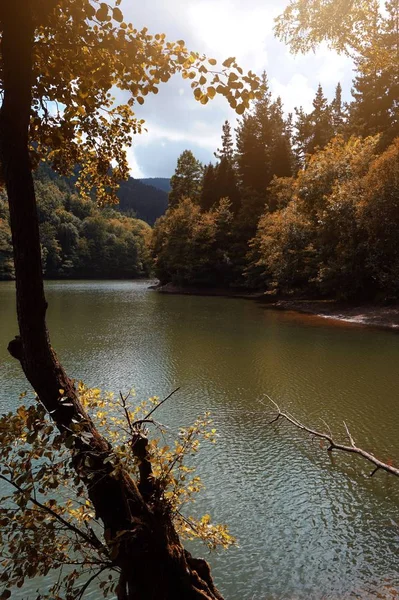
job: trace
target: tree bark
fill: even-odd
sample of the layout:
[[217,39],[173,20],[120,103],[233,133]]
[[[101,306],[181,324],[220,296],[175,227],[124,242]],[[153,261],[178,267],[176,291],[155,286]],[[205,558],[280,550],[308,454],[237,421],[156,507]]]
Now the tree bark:
[[[103,461],[111,454],[111,446],[97,431],[81,404],[73,383],[64,370],[51,346],[45,320],[47,305],[44,292],[36,201],[29,152],[29,126],[32,99],[35,21],[35,0],[13,0],[9,2],[0,2],[1,74],[3,86],[3,101],[0,112],[0,162],[8,196],[15,266],[17,309],[19,335],[9,345],[9,352],[19,361],[28,380],[61,432],[70,435],[72,420],[81,422],[81,431],[74,444],[74,464],[79,475],[86,484],[89,497],[111,540],[121,531],[128,532],[122,538],[115,564],[121,569],[120,598],[142,600],[202,599],[221,600],[221,595],[215,590],[206,561],[193,559],[182,547],[166,505],[152,497],[144,499],[137,485],[125,471],[116,477],[111,475],[112,465]],[[89,469],[84,459],[89,455],[91,459]]]

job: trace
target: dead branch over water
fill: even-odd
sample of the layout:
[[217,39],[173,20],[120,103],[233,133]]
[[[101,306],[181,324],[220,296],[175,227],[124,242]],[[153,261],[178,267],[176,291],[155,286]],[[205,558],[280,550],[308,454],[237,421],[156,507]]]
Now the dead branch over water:
[[266,395],[267,399],[276,407],[277,415],[268,423],[271,424],[276,422],[280,419],[284,419],[299,429],[306,432],[315,437],[326,440],[329,444],[327,451],[339,450],[345,452],[359,455],[374,465],[374,469],[370,474],[371,477],[379,470],[383,470],[395,476],[399,476],[399,468],[387,463],[383,462],[370,453],[356,446],[355,442],[345,422],[344,423],[347,435],[349,439],[350,445],[345,445],[334,441],[331,431],[327,434],[308,427],[291,415],[282,411],[276,402]]

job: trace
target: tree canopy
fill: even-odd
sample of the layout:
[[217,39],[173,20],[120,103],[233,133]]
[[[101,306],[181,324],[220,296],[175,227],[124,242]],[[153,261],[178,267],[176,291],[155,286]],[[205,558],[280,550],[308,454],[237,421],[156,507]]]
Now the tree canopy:
[[[39,223],[32,168],[45,158],[60,174],[69,174],[79,164],[78,184],[83,201],[94,188],[99,205],[113,199],[119,181],[127,176],[126,148],[144,124],[134,114],[134,105],[144,103],[146,95],[158,92],[158,86],[177,72],[191,81],[195,98],[204,105],[217,94],[224,95],[232,107],[241,115],[258,92],[261,83],[254,73],[244,74],[233,56],[216,69],[216,60],[188,50],[182,40],[170,43],[162,33],[151,35],[146,28],[139,30],[125,21],[117,0],[112,5],[94,0],[17,0],[0,4],[0,87],[2,102],[0,113],[0,164],[8,199],[16,281],[19,334],[8,345],[10,354],[17,359],[46,411],[50,414],[65,444],[72,452],[74,471],[83,484],[103,527],[108,549],[118,540],[118,552],[111,560],[119,573],[118,598],[125,600],[153,597],[169,599],[178,597],[220,599],[205,561],[194,559],[182,546],[173,522],[171,506],[162,494],[152,470],[145,430],[132,431],[131,450],[139,464],[139,481],[121,465],[116,472],[112,463],[112,445],[97,428],[84,407],[80,392],[62,367],[51,345],[46,324],[47,305],[43,284]],[[71,246],[74,238],[74,230],[66,223],[62,230],[62,239]],[[126,93],[126,103],[117,105],[112,95],[116,88]],[[71,431],[77,432],[68,443]]]
[[[231,106],[241,114],[259,90],[259,81],[253,73],[244,74],[233,58],[228,59],[218,68],[215,60],[188,50],[183,40],[170,42],[163,33],[151,35],[146,27],[139,31],[132,23],[126,23],[117,0],[114,5],[87,0],[44,0],[33,2],[20,0],[12,10],[4,3],[0,9],[0,21],[19,17],[18,9],[30,15],[34,32],[34,56],[31,113],[29,133],[32,159],[36,162],[45,157],[60,173],[69,174],[77,163],[82,167],[79,179],[82,193],[96,187],[98,202],[108,202],[110,191],[115,190],[119,181],[129,175],[125,151],[132,143],[132,136],[142,130],[143,121],[135,117],[134,106],[144,103],[146,95],[158,93],[159,85],[166,83],[175,72],[191,81],[195,98],[204,105],[217,94],[223,94]],[[117,105],[113,94],[116,88],[126,92],[126,103]],[[0,78],[0,91],[4,84]]]
[[[233,56],[217,67],[216,61],[189,50],[182,39],[172,43],[161,33],[153,35],[124,21],[118,0],[112,5],[94,0],[18,0],[0,4],[0,88],[2,99],[0,115],[0,162],[9,205],[10,220],[0,217],[1,245],[12,235],[17,295],[19,334],[9,345],[10,354],[17,360],[55,426],[50,431],[41,419],[43,411],[12,421],[30,444],[38,439],[45,445],[54,432],[59,445],[71,451],[73,472],[86,489],[85,493],[102,525],[105,553],[120,578],[116,590],[119,600],[144,600],[148,598],[221,600],[205,561],[193,558],[182,546],[176,529],[174,508],[162,486],[162,474],[154,465],[145,425],[153,411],[132,423],[125,397],[120,400],[128,428],[128,452],[137,467],[135,474],[129,471],[87,411],[84,394],[66,374],[51,345],[45,319],[47,306],[42,279],[42,249],[40,245],[40,208],[59,217],[56,199],[47,197],[50,206],[37,206],[32,170],[43,158],[62,174],[69,174],[79,164],[80,208],[84,214],[86,200],[94,188],[100,205],[113,199],[119,181],[127,176],[126,148],[143,126],[133,110],[176,73],[191,81],[194,96],[202,105],[221,93],[240,116],[254,99],[254,111],[242,119],[238,139],[238,158],[224,157],[241,194],[233,212],[226,198],[205,210],[185,198],[159,222],[154,238],[161,275],[185,283],[235,279],[237,273],[263,290],[343,290],[348,294],[365,289],[397,295],[398,258],[395,237],[397,229],[398,144],[396,140],[378,157],[377,138],[324,140],[314,146],[305,168],[293,176],[273,180],[273,175],[291,174],[291,119],[283,120],[280,102],[271,100],[265,75],[261,81],[251,72],[245,75]],[[377,2],[293,0],[277,24],[277,32],[297,50],[305,50],[326,39],[337,50],[357,53],[362,74],[378,68],[389,74],[390,114],[396,120],[397,62],[393,61],[395,9],[383,16]],[[75,220],[64,215],[56,239],[46,226],[47,252],[57,253],[55,238],[67,252],[77,244]],[[107,235],[95,215],[82,218],[88,239],[99,239],[98,249],[107,245]],[[22,510],[32,489],[28,462],[18,490]],[[328,111],[321,89],[314,108],[319,116]],[[277,149],[286,161],[283,172],[278,172],[272,158]],[[117,105],[113,95],[116,88],[126,93],[126,103]],[[16,553],[24,542],[19,531],[16,538]],[[99,543],[94,531],[86,535],[93,544]],[[22,577],[31,573],[28,560]],[[22,575],[17,571],[13,581],[19,583]]]

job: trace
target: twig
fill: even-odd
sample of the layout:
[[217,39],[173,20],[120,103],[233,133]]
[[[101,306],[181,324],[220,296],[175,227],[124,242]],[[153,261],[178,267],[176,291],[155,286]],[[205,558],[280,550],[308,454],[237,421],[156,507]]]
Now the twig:
[[130,433],[133,437],[134,432],[133,425],[132,425],[129,413],[126,402],[130,396],[130,392],[124,397],[122,393],[123,392],[120,392],[120,396],[123,408],[127,422],[129,427]]
[[356,447],[355,444],[353,437],[352,437],[346,424],[344,420],[344,425],[349,439],[352,447],[354,448]]
[[145,421],[148,420],[151,415],[161,406],[169,399],[178,391],[180,390],[180,386],[174,390],[165,398],[150,411],[141,421]]
[[99,576],[100,576],[103,571],[111,567],[109,566],[111,565],[104,565],[104,566],[91,576],[83,586],[82,588],[76,597],[75,600],[81,600],[85,592],[93,581]]
[[[31,502],[43,511],[48,513],[61,523],[69,530],[81,537],[92,546],[99,550],[105,550],[105,546],[101,542],[95,535],[91,536],[88,535],[83,531],[76,527],[68,521],[62,517],[56,512],[49,507],[41,503],[36,499],[30,495],[29,499]],[[25,495],[26,491],[12,480],[0,474],[0,478],[17,489],[21,493]]]
[[380,469],[399,477],[399,468],[383,462],[378,459],[372,454],[356,446],[354,441],[345,422],[344,423],[345,428],[351,444],[350,446],[344,445],[334,441],[332,435],[320,432],[312,429],[299,422],[297,419],[282,411],[276,402],[266,395],[269,400],[275,407],[277,411],[277,415],[269,424],[276,422],[281,418],[285,419],[298,428],[314,436],[325,440],[329,442],[328,451],[337,450],[356,454],[375,465],[375,468],[369,476],[373,476]]

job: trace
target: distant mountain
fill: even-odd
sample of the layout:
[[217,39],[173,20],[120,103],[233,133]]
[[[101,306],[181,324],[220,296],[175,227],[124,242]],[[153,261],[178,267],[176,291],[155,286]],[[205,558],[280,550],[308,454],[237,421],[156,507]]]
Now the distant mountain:
[[121,182],[120,188],[118,194],[120,201],[119,207],[121,211],[126,212],[131,211],[135,213],[136,217],[145,221],[151,225],[153,225],[157,219],[164,214],[168,206],[168,193],[159,188],[154,185],[147,185],[143,181],[164,181],[169,183],[169,179],[149,179],[141,180],[130,178],[126,181]]
[[168,193],[169,193],[171,189],[170,184],[170,179],[168,178],[142,178],[137,180],[139,181],[146,185],[150,185],[156,188],[164,191]]
[[[131,180],[124,183],[120,192],[121,202],[131,211],[123,213],[115,204],[99,208],[94,200],[79,197],[79,193],[76,187],[76,176],[63,177],[52,171],[48,164],[41,163],[34,176],[42,255],[43,272],[46,278],[112,278],[129,279],[149,276],[152,269],[152,262],[148,244],[151,234],[150,224],[166,209],[167,193]],[[14,272],[8,208],[4,190],[0,189],[0,280],[14,279]]]
[[[151,225],[153,225],[158,218],[164,214],[168,206],[168,193],[164,188],[170,189],[169,179],[165,178],[139,179],[134,179],[131,177],[126,181],[122,181],[118,192],[118,196],[120,201],[119,208],[122,212],[130,213]],[[62,177],[53,171],[49,165],[43,162],[35,174],[35,179],[45,182],[49,180],[52,181],[65,192],[76,193],[76,188],[75,186],[77,174],[69,177]]]

